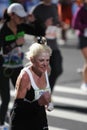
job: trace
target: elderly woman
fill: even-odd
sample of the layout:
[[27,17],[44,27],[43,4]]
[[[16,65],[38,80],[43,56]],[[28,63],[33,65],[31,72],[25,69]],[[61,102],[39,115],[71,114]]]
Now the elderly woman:
[[49,82],[48,77],[48,72],[50,57],[52,52],[50,48],[46,45],[44,44],[34,43],[30,46],[29,50],[30,51],[26,53],[26,55],[29,60],[31,64],[28,66],[23,68],[20,73],[17,80],[16,85],[16,92],[14,104],[13,108],[11,112],[11,130],[26,130],[24,129],[33,130],[48,130],[48,124],[46,114],[46,110],[48,106],[48,105],[51,101],[51,95]]

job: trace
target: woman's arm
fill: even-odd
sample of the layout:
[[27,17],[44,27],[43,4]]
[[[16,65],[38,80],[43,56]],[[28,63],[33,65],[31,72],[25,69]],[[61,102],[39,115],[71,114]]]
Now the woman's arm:
[[27,92],[30,88],[30,80],[28,74],[24,71],[23,73],[21,72],[17,79],[16,84],[16,98],[19,99],[17,98],[21,99],[19,98],[23,99],[25,96]]
[[21,24],[22,29],[24,30],[26,34],[38,36],[45,36],[45,32],[46,28],[44,24],[41,23],[37,20],[34,21],[34,22],[26,24],[25,23]]

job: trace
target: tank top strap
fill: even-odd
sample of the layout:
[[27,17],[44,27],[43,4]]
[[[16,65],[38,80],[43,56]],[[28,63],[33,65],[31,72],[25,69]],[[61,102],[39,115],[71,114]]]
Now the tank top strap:
[[26,67],[22,70],[26,71],[29,76],[31,83],[31,84],[34,89],[35,90],[39,89],[38,88],[36,85],[31,72],[28,67]]
[[45,73],[47,85],[47,87],[50,87],[48,76],[47,71]]

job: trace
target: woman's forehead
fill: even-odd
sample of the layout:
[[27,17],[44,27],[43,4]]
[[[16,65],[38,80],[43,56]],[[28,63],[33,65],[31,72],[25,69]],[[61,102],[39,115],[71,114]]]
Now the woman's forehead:
[[41,52],[40,55],[49,55],[49,52],[45,51],[43,52]]
[[38,57],[49,57],[51,55],[47,52],[42,52],[38,55],[36,56]]

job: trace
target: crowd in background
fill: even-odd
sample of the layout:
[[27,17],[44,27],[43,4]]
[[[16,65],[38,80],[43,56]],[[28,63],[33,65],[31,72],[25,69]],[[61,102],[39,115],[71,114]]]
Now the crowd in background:
[[[24,7],[26,11],[30,11],[30,8],[35,5],[39,3],[39,2],[43,0],[0,0],[0,18],[2,18],[4,9],[6,9],[9,5],[10,4],[15,2],[19,2],[19,3],[23,4]],[[59,1],[63,2],[64,4],[64,1],[69,1],[67,0],[56,0],[52,0],[53,3],[58,4]],[[69,0],[71,2],[74,2],[76,0]]]
[[[62,29],[61,32],[61,39],[60,44],[63,44],[64,45],[67,41],[66,35],[66,31],[71,28],[72,21],[73,17],[81,5],[82,4],[82,0],[52,0],[52,3],[56,4],[58,8],[58,13],[61,24]],[[33,7],[39,3],[40,1],[44,1],[42,0],[0,0],[0,19],[2,19],[4,10],[12,3],[16,2],[21,3],[24,7],[25,11],[27,11],[29,13],[32,7]]]

